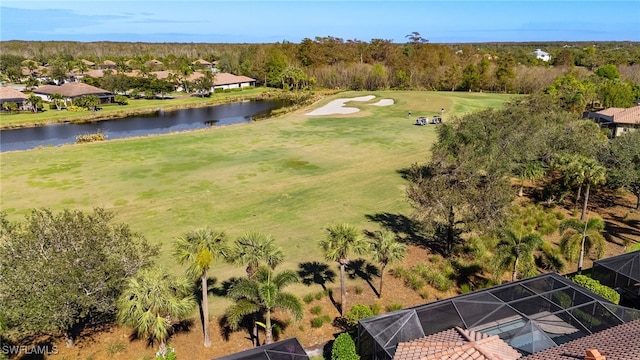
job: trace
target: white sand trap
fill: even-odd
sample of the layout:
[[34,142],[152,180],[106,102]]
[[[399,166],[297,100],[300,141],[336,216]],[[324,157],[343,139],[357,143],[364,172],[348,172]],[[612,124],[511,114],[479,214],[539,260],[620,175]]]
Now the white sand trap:
[[343,98],[334,100],[322,107],[305,114],[310,116],[321,115],[346,114],[356,113],[360,110],[358,108],[348,107],[344,107],[345,103],[353,101],[363,102],[372,100],[376,96],[370,95],[366,96],[351,98]]
[[394,100],[392,99],[382,99],[377,102],[370,105],[379,106],[389,106],[394,104]]

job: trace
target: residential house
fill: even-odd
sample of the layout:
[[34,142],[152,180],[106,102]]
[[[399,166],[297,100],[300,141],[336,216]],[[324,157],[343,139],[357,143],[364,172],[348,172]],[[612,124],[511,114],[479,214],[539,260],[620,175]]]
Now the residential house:
[[151,69],[158,70],[162,68],[164,64],[160,61],[156,59],[153,59],[146,62],[145,65],[146,66]]
[[393,360],[421,360],[458,359],[481,360],[515,360],[521,358],[522,354],[510,346],[497,335],[489,335],[456,327],[451,329],[408,342],[399,343],[394,355]]
[[28,96],[21,92],[13,88],[6,86],[0,86],[0,105],[3,109],[5,104],[13,103],[17,105],[18,109],[23,108],[25,103]]
[[268,344],[263,345],[225,356],[216,358],[214,360],[286,360],[309,360],[309,357],[304,349],[297,339],[294,337]]
[[80,61],[84,64],[89,67],[91,67],[95,66],[95,63],[89,60],[85,59],[81,59]]
[[212,70],[213,68],[213,63],[207,61],[203,59],[199,59],[194,61],[190,64],[195,68],[203,69],[207,69]]
[[574,360],[578,359],[591,360],[635,360],[640,359],[640,320],[634,320],[601,331],[557,346],[525,357],[522,360]]
[[548,53],[540,49],[536,49],[533,53],[532,51],[532,55],[535,55],[536,59],[538,59],[547,62],[551,60],[551,55]]
[[98,65],[98,69],[103,70],[111,69],[112,70],[117,69],[117,64],[113,61],[109,60],[105,60],[105,61]]
[[253,87],[256,83],[256,79],[244,76],[240,76],[226,73],[219,72],[215,74],[214,81],[214,86],[212,90],[219,89],[229,89],[249,87]]
[[611,137],[615,137],[627,132],[640,129],[640,105],[629,108],[608,108],[603,110],[592,112],[587,112],[583,114],[583,118],[590,119],[597,123],[603,128],[609,129],[611,132]]
[[80,82],[71,82],[69,83],[65,83],[61,85],[47,85],[41,86],[33,90],[33,94],[39,96],[44,100],[49,102],[52,100],[51,95],[56,94],[60,94],[64,96],[67,101],[71,101],[82,96],[89,95],[94,95],[98,97],[101,103],[111,103],[114,99],[114,94],[106,90],[102,89]]

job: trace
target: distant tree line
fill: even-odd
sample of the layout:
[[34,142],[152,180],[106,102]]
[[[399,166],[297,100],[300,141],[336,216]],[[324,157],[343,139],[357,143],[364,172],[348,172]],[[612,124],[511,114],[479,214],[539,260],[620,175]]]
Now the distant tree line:
[[[557,78],[570,73],[581,81],[601,66],[612,65],[618,69],[620,81],[630,84],[640,84],[640,44],[631,42],[567,43],[492,43],[470,44],[431,44],[418,33],[411,33],[403,44],[383,39],[373,39],[368,42],[330,37],[305,38],[300,43],[284,42],[271,44],[169,44],[96,42],[92,43],[7,41],[1,43],[0,72],[10,79],[18,79],[25,60],[34,60],[26,66],[49,65],[49,75],[57,79],[73,68],[87,69],[81,58],[99,63],[109,59],[117,63],[120,70],[139,69],[144,77],[150,70],[143,65],[152,58],[161,60],[163,69],[172,70],[180,77],[187,77],[192,70],[191,61],[200,58],[217,63],[217,67],[222,71],[251,77],[268,86],[294,89],[308,86],[360,90],[393,89],[419,89],[453,91],[487,91],[531,94],[547,87]],[[551,54],[551,60],[547,62],[537,59],[531,52],[540,47]]]

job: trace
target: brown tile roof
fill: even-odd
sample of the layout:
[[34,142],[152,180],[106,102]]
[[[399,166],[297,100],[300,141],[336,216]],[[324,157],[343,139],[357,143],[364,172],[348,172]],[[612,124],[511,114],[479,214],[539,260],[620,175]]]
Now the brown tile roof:
[[431,335],[410,342],[400,343],[399,342],[393,360],[512,360],[519,359],[522,355],[516,350],[511,347],[496,335],[492,336],[469,330],[465,330],[457,327],[442,332]]
[[94,62],[84,59],[79,60],[85,64],[85,65],[90,66],[94,66],[95,64]]
[[640,320],[634,320],[572,341],[528,356],[522,359],[531,360],[580,360],[585,359],[586,350],[591,349],[596,349],[609,360],[636,360],[640,359]]
[[14,101],[19,102],[24,100],[28,98],[28,96],[21,92],[17,90],[7,86],[1,86],[0,89],[0,100],[4,102]]
[[113,61],[109,60],[105,60],[101,65],[112,66],[117,66],[117,63]]
[[32,92],[43,94],[50,95],[55,93],[63,95],[67,97],[76,97],[84,95],[109,93],[109,91],[102,89],[84,83],[76,82],[71,83],[65,83],[59,86],[53,85],[45,85],[37,88]]
[[214,83],[217,86],[233,84],[249,82],[255,82],[256,80],[252,78],[244,76],[239,76],[228,73],[219,73],[221,72],[215,74]]
[[212,63],[200,58],[201,59],[196,60],[192,62],[192,65],[212,65]]
[[611,117],[614,123],[629,124],[640,124],[640,106],[636,106],[629,108],[608,108],[595,113]]
[[171,72],[166,70],[162,70],[164,71],[156,71],[148,73],[151,75],[154,75],[159,79],[161,80],[166,79],[170,76]]

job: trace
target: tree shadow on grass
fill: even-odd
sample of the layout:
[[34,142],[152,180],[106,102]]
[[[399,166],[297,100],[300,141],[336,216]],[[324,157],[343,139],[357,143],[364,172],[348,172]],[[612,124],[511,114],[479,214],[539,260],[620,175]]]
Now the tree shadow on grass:
[[[364,215],[367,219],[378,223],[386,229],[395,233],[399,241],[409,245],[414,245],[429,249],[435,253],[445,254],[446,245],[442,240],[446,234],[441,231],[441,227],[436,225],[434,236],[426,236],[420,223],[417,222],[402,214],[383,213],[371,214]],[[368,236],[373,236],[373,233],[367,233]]]
[[310,286],[314,284],[317,284],[321,286],[323,290],[326,290],[326,283],[333,283],[336,277],[336,273],[330,269],[328,264],[323,263],[315,261],[313,262],[307,262],[299,264],[298,276],[300,277],[301,281],[304,285]]
[[300,263],[299,266],[298,275],[304,285],[310,286],[314,284],[320,285],[325,293],[327,293],[330,300],[334,307],[339,311],[341,306],[334,298],[332,289],[327,289],[326,284],[335,282],[336,273],[330,269],[328,264],[315,261],[311,262]]
[[[257,338],[254,339],[253,333],[254,321],[253,314],[247,314],[241,320],[237,329],[233,330],[230,326],[226,315],[224,315],[218,319],[218,323],[220,330],[220,334],[225,341],[229,341],[232,334],[239,332],[246,332],[245,339],[251,342],[251,344],[257,343],[257,344],[261,345],[260,340],[262,333],[262,338],[266,338],[263,328],[259,328]],[[272,325],[272,332],[274,341],[280,340],[281,335],[287,328],[290,324],[290,322],[281,320],[277,318],[273,317],[273,311],[272,313],[271,321]],[[266,322],[264,313],[259,313],[255,320],[264,324]]]
[[365,259],[359,258],[360,259],[351,260],[346,266],[346,271],[348,276],[352,279],[359,278],[367,282],[370,287],[376,296],[379,297],[378,291],[375,287],[372,282],[373,277],[380,277],[380,269],[376,266],[366,261]]

